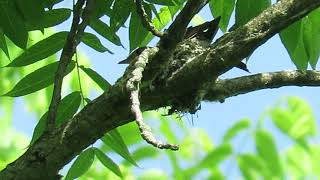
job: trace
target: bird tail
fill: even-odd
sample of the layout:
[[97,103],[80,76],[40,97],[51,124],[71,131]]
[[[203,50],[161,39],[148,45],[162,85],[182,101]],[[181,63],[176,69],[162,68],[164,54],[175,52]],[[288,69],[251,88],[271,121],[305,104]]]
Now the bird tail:
[[211,21],[203,23],[203,24],[193,27],[192,26],[188,28],[185,35],[185,39],[187,38],[191,38],[196,37],[200,40],[207,40],[212,41],[217,32],[219,28],[219,23],[221,18],[220,16]]

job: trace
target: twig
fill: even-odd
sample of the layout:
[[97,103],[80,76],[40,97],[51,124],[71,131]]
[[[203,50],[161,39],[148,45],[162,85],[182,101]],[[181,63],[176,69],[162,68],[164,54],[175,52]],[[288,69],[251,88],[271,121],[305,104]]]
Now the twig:
[[147,15],[143,6],[142,0],[137,0],[135,1],[137,13],[139,15],[143,26],[155,36],[159,37],[163,37],[164,33],[157,30],[153,24],[151,23],[153,22],[149,22],[148,17],[148,15]]
[[75,56],[76,62],[76,66],[78,81],[79,88],[82,101],[82,105],[85,106],[85,99],[83,93],[82,85],[80,75],[80,73],[78,59],[78,54],[76,49]]
[[145,71],[144,79],[148,81],[153,81],[162,71],[169,61],[171,56],[175,50],[177,46],[184,38],[186,31],[187,27],[194,15],[198,13],[203,6],[207,4],[208,0],[188,0],[183,8],[169,27],[165,34],[160,40],[158,44],[160,49],[159,53],[150,61],[148,66]]
[[[54,87],[53,94],[49,108],[47,120],[47,126],[46,131],[49,131],[53,129],[55,125],[55,121],[59,104],[61,100],[61,89],[64,75],[68,65],[71,61],[71,59],[74,54],[76,50],[76,46],[80,43],[80,39],[82,35],[85,28],[89,22],[89,15],[93,4],[93,0],[88,1],[84,0],[78,0],[74,7],[73,14],[73,19],[70,31],[67,38],[66,42],[61,54],[59,63],[58,68],[55,75]],[[83,13],[81,13],[82,8],[84,5],[86,1],[85,9]],[[81,14],[82,14],[83,19],[79,25]]]
[[259,90],[271,88],[278,88],[286,86],[310,86],[308,87],[316,86],[320,86],[320,71],[306,70],[307,71],[299,70],[292,70],[290,71],[282,71],[276,72],[262,73],[234,78],[231,79],[219,80],[210,87],[207,91],[206,95],[204,96],[204,100],[211,101],[222,101],[227,98]]
[[131,106],[131,110],[134,115],[142,137],[145,141],[157,148],[161,149],[165,149],[178,150],[179,147],[176,145],[161,142],[154,137],[149,126],[143,122],[143,118],[142,113],[140,108],[139,91],[139,84],[141,83],[142,75],[142,74],[147,63],[149,58],[153,56],[158,50],[158,48],[147,48],[136,58],[138,58],[134,65],[134,69],[131,73],[132,77],[127,81],[126,87],[130,94]]

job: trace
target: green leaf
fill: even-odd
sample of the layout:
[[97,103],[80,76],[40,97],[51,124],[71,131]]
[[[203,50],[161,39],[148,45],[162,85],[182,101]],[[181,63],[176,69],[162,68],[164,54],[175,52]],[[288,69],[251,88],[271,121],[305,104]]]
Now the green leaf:
[[121,178],[123,178],[123,176],[118,165],[111,159],[103,153],[100,149],[96,148],[94,148],[96,157],[99,159],[99,160],[103,165],[114,173]]
[[303,39],[305,50],[307,54],[309,62],[313,69],[315,69],[320,55],[320,9],[318,8],[310,13],[308,16],[303,19],[304,24],[303,27]]
[[305,149],[304,149],[299,146],[293,146],[286,150],[286,162],[287,168],[289,171],[289,175],[301,177],[301,178],[312,174],[312,169],[317,170],[313,167],[312,162],[313,158],[311,153],[306,152]]
[[2,30],[0,28],[0,47],[4,53],[5,53],[8,58],[9,60],[10,58],[9,53],[5,37]]
[[71,166],[66,176],[65,180],[71,180],[79,177],[82,175],[89,169],[93,162],[95,153],[94,148],[90,148],[86,150],[82,152],[81,152],[77,158]]
[[58,8],[60,9],[55,9],[49,10],[44,12],[43,18],[38,21],[34,24],[26,24],[29,31],[34,30],[41,30],[44,28],[52,27],[57,25],[65,21],[69,18],[71,14],[71,10],[66,8]]
[[155,4],[169,6],[174,6],[175,4],[175,2],[171,0],[145,0],[148,2]]
[[132,155],[136,161],[139,161],[150,158],[155,158],[158,154],[159,156],[159,151],[157,151],[154,147],[148,146],[144,146],[142,147],[141,147],[136,150],[132,153]]
[[268,171],[267,167],[263,160],[258,156],[251,154],[242,154],[237,156],[237,160],[239,168],[244,178],[249,180],[253,179],[251,180],[260,179],[258,178],[262,176],[266,179],[270,178],[270,171]]
[[85,44],[99,52],[103,52],[102,53],[107,51],[111,54],[113,54],[113,52],[112,52],[105,47],[101,42],[97,36],[93,34],[85,32],[81,38],[81,41]]
[[133,1],[123,0],[116,0],[113,6],[112,10],[112,14],[110,18],[110,25],[112,29],[117,30],[122,26],[123,26],[126,21],[128,18],[132,10],[132,6],[133,7],[136,5],[132,3],[134,2]]
[[[60,104],[58,108],[56,120],[57,126],[61,125],[64,122],[72,118],[73,116],[77,111],[80,106],[81,102],[81,96],[80,92],[76,91],[77,92],[73,92],[66,96],[62,99]],[[32,138],[30,144],[31,145],[41,136],[44,131],[46,127],[47,116],[48,110],[41,118],[38,122],[33,133]]]
[[80,67],[96,84],[97,82],[97,84],[102,90],[107,91],[111,86],[112,85],[99,74],[97,72],[90,68],[87,68],[81,65]]
[[207,154],[206,156],[202,161],[199,166],[204,167],[210,168],[219,164],[229,156],[231,155],[232,151],[232,147],[230,144],[226,143],[227,144],[223,144],[217,147]]
[[34,129],[33,133],[29,146],[31,146],[35,141],[39,139],[39,138],[43,133],[46,127],[47,113],[47,112],[43,115],[42,116],[38,122],[35,128]]
[[284,133],[299,143],[301,142],[301,140],[309,136],[313,136],[317,133],[316,121],[312,111],[312,109],[308,103],[302,99],[297,97],[288,97],[288,108],[283,108],[279,106],[274,108],[270,111],[272,120],[275,125]]
[[49,37],[38,42],[29,48],[16,58],[9,64],[8,63],[7,67],[19,67],[28,65],[36,62],[46,58],[54,54],[63,48],[64,45],[68,34],[68,32],[59,32],[54,34]]
[[271,5],[271,0],[258,0],[260,1],[252,0],[237,0],[236,4],[235,15],[235,20],[236,28],[245,24],[250,20],[255,17],[259,14],[265,9]]
[[308,58],[306,53],[304,44],[303,39],[303,24],[301,20],[299,20],[280,32],[280,38],[282,42],[289,54],[292,61],[296,66],[299,69],[307,69],[308,63]]
[[169,118],[166,117],[160,114],[159,117],[159,118],[161,122],[160,129],[161,131],[165,136],[168,141],[172,143],[177,142],[177,140],[176,136],[174,132],[170,126],[170,125],[169,121],[170,122]]
[[90,23],[90,27],[96,31],[99,34],[114,44],[120,46],[122,46],[120,38],[117,35],[112,28],[111,28],[106,24],[105,23],[98,19],[99,20],[91,20]]
[[6,36],[19,47],[23,49],[25,49],[25,48],[27,44],[28,35],[24,20],[16,9],[14,3],[14,1],[10,0],[9,1],[5,1],[1,3],[0,4],[0,27],[3,31]]
[[269,132],[262,130],[257,130],[255,133],[255,139],[257,154],[263,159],[266,164],[268,168],[272,173],[273,176],[277,178],[282,178],[283,176],[283,172],[280,160],[276,146],[273,140],[272,136]]
[[141,45],[143,41],[146,37],[148,33],[148,31],[144,27],[141,22],[140,18],[136,11],[133,11],[131,14],[131,16],[129,26],[129,37],[130,43],[129,41],[130,48],[130,52],[139,47],[144,46],[142,45]]
[[117,130],[118,129],[114,129],[105,134],[101,139],[105,144],[111,148],[118,154],[128,161],[132,164],[136,166],[138,165],[132,157],[127,147],[124,142],[124,141],[121,136]]
[[72,118],[79,108],[81,104],[81,93],[78,91],[71,93],[62,99],[60,104],[58,108],[56,120],[56,125],[59,126],[68,120]]
[[110,8],[114,1],[115,0],[95,0],[95,2],[93,6],[95,6],[91,9],[93,10],[91,13],[92,20],[94,20],[98,19],[104,15],[106,15],[110,17],[111,17],[112,11],[111,13],[111,8]]
[[235,0],[210,0],[209,2],[209,6],[212,14],[214,17],[217,17],[221,16],[221,19],[219,25],[222,31],[225,32],[227,31],[228,23],[229,25],[230,18],[234,9],[235,4]]
[[230,141],[233,137],[234,137],[241,131],[246,129],[250,127],[251,123],[252,122],[248,119],[244,119],[242,120],[241,120],[236,123],[231,127],[227,130],[223,137],[223,141],[226,142]]
[[21,0],[14,0],[16,3],[18,11],[21,13],[26,21],[32,24],[36,24],[40,21],[42,20],[44,13],[44,8],[42,4],[42,0],[27,0],[29,1]]
[[[178,6],[171,6],[167,7],[164,7],[160,8],[160,12],[158,14],[161,20],[161,21],[157,18],[153,18],[152,20],[152,24],[157,28],[155,29],[162,30],[171,20],[172,16],[174,16],[178,11],[180,7]],[[142,37],[144,37],[142,42],[136,44],[140,44],[141,47],[145,46],[152,40],[154,36],[149,32],[148,31],[146,36],[143,34]],[[132,29],[133,33],[131,36],[133,36],[132,40],[137,38],[134,38],[135,33],[138,33],[133,29]],[[130,45],[130,50],[133,49],[131,50],[135,49],[133,47],[137,45],[135,44]],[[130,38],[130,33],[131,21],[130,19],[129,34],[129,40]],[[132,24],[136,24],[138,22],[135,22]],[[138,39],[137,37],[138,41],[140,41],[139,37]],[[136,35],[141,36],[139,34]],[[134,20],[137,21],[138,19]],[[134,18],[139,18],[137,17],[136,17]],[[142,32],[141,33],[145,33],[143,32]],[[130,42],[131,44],[131,39]],[[135,16],[137,16],[136,14]]]
[[64,0],[43,0],[44,2],[45,7],[50,8],[48,9],[52,9],[52,8],[54,5],[59,3],[63,1]]
[[[7,93],[1,96],[7,96],[14,97],[23,96],[37,91],[46,87],[50,85],[54,82],[54,77],[58,66],[58,62],[55,62],[38,69],[31,73],[26,76],[16,84],[14,88]],[[69,65],[65,74],[66,75],[72,71],[75,66],[75,64],[72,60],[70,65]]]
[[228,144],[223,144],[217,147],[210,152],[197,164],[192,167],[185,170],[184,171],[186,177],[191,177],[195,175],[202,170],[206,168],[210,168],[211,169],[217,166],[218,165],[229,156],[232,154],[232,147],[231,145],[227,143]]

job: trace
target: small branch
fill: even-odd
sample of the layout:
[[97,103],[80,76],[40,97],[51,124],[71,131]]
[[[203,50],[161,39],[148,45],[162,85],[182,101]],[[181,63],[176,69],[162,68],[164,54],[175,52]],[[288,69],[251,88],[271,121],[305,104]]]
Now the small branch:
[[143,118],[142,113],[140,108],[139,91],[139,85],[141,81],[143,75],[142,74],[147,63],[149,58],[153,56],[158,50],[158,48],[147,48],[136,58],[138,58],[134,65],[134,69],[131,73],[132,77],[127,81],[126,87],[130,94],[131,106],[131,110],[135,117],[136,121],[137,124],[141,133],[142,138],[147,142],[155,147],[162,149],[165,149],[178,150],[178,146],[176,145],[161,142],[154,137],[149,126],[143,122]]
[[278,88],[286,86],[320,86],[320,71],[306,70],[307,71],[299,70],[293,70],[289,71],[285,71],[266,73],[262,73],[246,76],[231,79],[219,80],[210,87],[207,91],[206,95],[204,96],[204,100],[211,101],[224,101],[224,99],[242,94],[244,94],[259,90],[271,88]]
[[160,51],[157,54],[153,59],[149,61],[149,65],[145,70],[144,80],[149,81],[154,80],[157,75],[159,75],[166,66],[169,61],[170,57],[175,50],[177,45],[183,40],[186,32],[187,27],[191,20],[201,9],[201,8],[207,4],[208,0],[188,0],[187,2],[168,29],[164,36],[160,39],[159,43],[159,47]]
[[[55,121],[59,104],[61,99],[61,89],[64,75],[68,65],[71,61],[71,59],[74,54],[76,50],[76,46],[80,43],[80,39],[89,21],[89,16],[93,2],[92,0],[90,1],[82,0],[78,0],[74,7],[73,14],[73,19],[70,31],[67,38],[66,43],[63,49],[61,54],[59,63],[58,68],[55,75],[54,87],[53,94],[49,108],[47,120],[47,127],[46,131],[52,130],[55,126]],[[82,22],[79,24],[80,20],[82,7],[83,7],[86,1],[86,5],[83,14]]]
[[135,1],[136,5],[137,14],[139,15],[143,26],[155,36],[160,37],[161,37],[165,34],[157,30],[153,24],[151,23],[153,22],[149,22],[148,17],[148,15],[147,15],[143,6],[142,0],[137,0]]

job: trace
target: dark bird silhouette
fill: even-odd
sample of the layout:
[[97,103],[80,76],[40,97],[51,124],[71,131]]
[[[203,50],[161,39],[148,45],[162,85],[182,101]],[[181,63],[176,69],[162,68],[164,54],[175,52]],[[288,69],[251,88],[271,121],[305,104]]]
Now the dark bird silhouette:
[[[221,18],[220,16],[211,21],[209,21],[194,27],[192,26],[188,27],[185,34],[184,39],[194,39],[201,42],[202,46],[205,47],[209,47],[209,46],[212,42],[219,28],[219,23]],[[133,59],[142,53],[142,51],[146,49],[148,47],[139,47],[130,54],[126,59],[119,62],[119,64],[126,64],[130,63]],[[249,71],[245,63],[241,62],[236,66],[236,67],[243,70],[247,72],[249,72]]]

